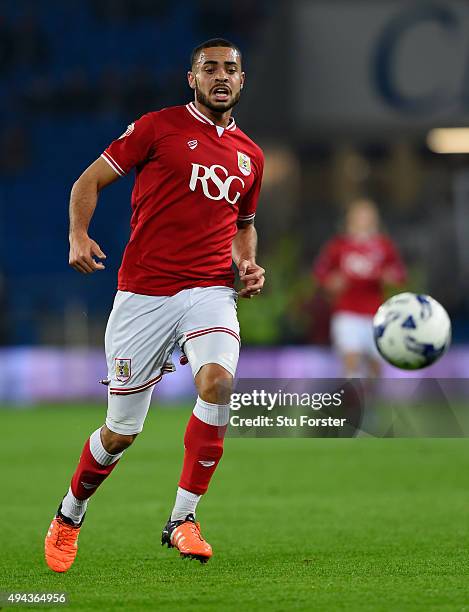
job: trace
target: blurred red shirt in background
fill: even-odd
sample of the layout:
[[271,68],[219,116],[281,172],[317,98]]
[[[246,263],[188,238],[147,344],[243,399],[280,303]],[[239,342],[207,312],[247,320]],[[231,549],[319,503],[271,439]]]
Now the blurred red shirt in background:
[[333,301],[332,305],[334,312],[342,311],[360,314],[373,315],[384,300],[383,287],[385,283],[400,285],[405,281],[406,273],[403,263],[392,241],[385,234],[377,233],[366,238],[358,238],[345,234],[336,236],[326,243],[322,249],[313,267],[313,274],[319,284],[329,290],[333,287]]

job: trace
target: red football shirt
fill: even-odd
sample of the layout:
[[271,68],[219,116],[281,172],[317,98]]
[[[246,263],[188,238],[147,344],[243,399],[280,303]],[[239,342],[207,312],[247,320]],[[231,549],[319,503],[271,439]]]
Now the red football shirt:
[[346,311],[361,314],[374,315],[376,311],[383,301],[383,275],[385,271],[397,285],[405,281],[405,269],[397,251],[390,239],[386,235],[378,234],[363,241],[356,240],[346,235],[337,236],[329,241],[322,249],[315,263],[313,273],[320,284],[324,284],[333,274],[340,273],[345,279],[345,289],[337,296],[333,307],[334,311]]
[[124,175],[134,168],[136,173],[132,197],[131,235],[125,250],[118,277],[118,286],[120,290],[149,295],[172,295],[186,288],[222,285],[233,286],[234,276],[232,269],[232,242],[237,230],[236,222],[254,219],[262,178],[264,160],[261,149],[238,128],[233,118],[226,129],[219,128],[191,103],[146,114],[130,125],[122,136],[110,144],[102,156],[118,175]]

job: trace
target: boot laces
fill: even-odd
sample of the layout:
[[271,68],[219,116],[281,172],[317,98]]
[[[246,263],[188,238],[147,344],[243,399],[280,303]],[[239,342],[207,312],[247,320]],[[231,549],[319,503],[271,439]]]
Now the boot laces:
[[190,528],[192,533],[202,542],[204,541],[200,531],[200,523],[192,523]]
[[74,531],[76,530],[72,527],[58,521],[58,527],[56,543],[57,547],[62,547],[63,545],[67,546],[72,547],[75,541],[75,536]]

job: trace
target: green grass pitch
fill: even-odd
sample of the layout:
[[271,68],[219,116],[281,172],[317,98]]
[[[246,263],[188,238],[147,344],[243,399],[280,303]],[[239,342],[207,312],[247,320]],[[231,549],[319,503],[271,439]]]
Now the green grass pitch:
[[0,446],[1,486],[0,591],[67,592],[70,603],[65,609],[90,610],[243,610],[398,611],[442,611],[469,610],[469,440],[363,439],[341,440],[297,439],[227,439],[224,457],[206,498],[201,501],[198,514],[204,535],[214,548],[214,556],[207,565],[179,558],[176,551],[160,547],[159,537],[173,502],[183,452],[182,439],[189,409],[152,408],[145,429],[110,478],[92,499],[82,532],[77,560],[68,574],[53,574],[43,562],[43,541],[49,522],[66,488],[86,435],[102,423],[104,409],[87,405],[0,411],[2,442]]

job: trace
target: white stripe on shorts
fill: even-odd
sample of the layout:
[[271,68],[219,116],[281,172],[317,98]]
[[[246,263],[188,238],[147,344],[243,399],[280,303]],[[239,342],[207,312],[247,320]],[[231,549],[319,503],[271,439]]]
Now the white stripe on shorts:
[[161,380],[164,373],[173,372],[175,367],[167,366],[163,366],[161,370],[161,374],[154,378],[141,385],[134,387],[110,387],[109,390],[111,394],[116,395],[126,395],[140,392],[156,384]]

